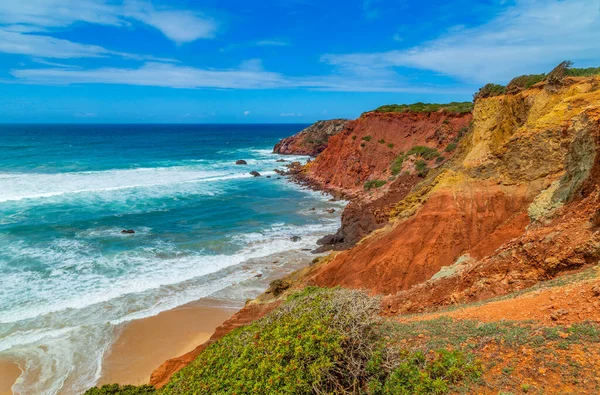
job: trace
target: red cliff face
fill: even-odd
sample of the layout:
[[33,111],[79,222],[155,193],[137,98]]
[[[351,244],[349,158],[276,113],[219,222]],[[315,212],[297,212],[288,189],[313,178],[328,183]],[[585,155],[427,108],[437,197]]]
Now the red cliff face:
[[[382,227],[388,222],[391,210],[395,203],[403,199],[422,178],[416,168],[417,161],[427,162],[427,168],[435,168],[453,155],[453,148],[468,129],[473,116],[469,113],[461,114],[440,111],[429,113],[406,112],[402,113],[367,113],[349,124],[345,130],[331,138],[327,149],[320,154],[308,167],[306,178],[318,187],[355,197],[343,212],[342,225],[336,234],[324,238],[319,242],[321,251],[331,249],[346,249],[373,231]],[[426,147],[431,149],[430,156],[421,157],[417,154],[410,154],[417,147]],[[368,181],[386,183],[382,186],[365,190]]]
[[349,121],[344,119],[333,119],[335,120],[319,121],[293,136],[288,137],[280,141],[274,148],[273,152],[283,155],[303,155],[316,156],[322,152],[327,147],[329,139],[343,130],[347,125]]
[[[345,130],[330,139],[327,149],[321,153],[308,169],[309,177],[323,187],[342,190],[347,193],[363,193],[365,181],[377,179],[390,182],[392,162],[400,155],[408,152],[412,147],[423,146],[437,149],[443,158],[451,155],[443,151],[467,129],[472,118],[471,113],[459,114],[441,111],[430,113],[405,112],[401,113],[366,113],[358,119],[350,122]],[[411,158],[407,160],[402,171],[412,170]],[[429,166],[435,167],[434,161],[430,161]]]

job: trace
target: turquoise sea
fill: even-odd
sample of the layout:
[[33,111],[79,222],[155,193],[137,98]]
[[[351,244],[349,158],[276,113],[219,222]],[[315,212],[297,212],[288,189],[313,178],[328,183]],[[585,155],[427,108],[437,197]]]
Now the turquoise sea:
[[[283,167],[271,150],[276,141],[299,131],[307,125],[0,125],[0,358],[17,362],[25,372],[12,390],[21,394],[77,393],[95,384],[101,374],[102,358],[124,322],[149,316],[210,295],[234,306],[260,291],[255,274],[270,275],[265,263],[278,255],[279,267],[310,254],[306,250],[314,247],[318,238],[337,229],[340,217],[323,213],[324,208],[341,207],[341,202],[328,202],[328,197],[302,188],[276,175],[273,169]],[[264,177],[253,178],[248,172],[258,170]],[[249,165],[235,165],[236,159],[245,159]],[[303,157],[282,157],[287,161],[307,159]],[[122,229],[133,229],[136,234],[121,234]],[[291,236],[301,236],[300,242],[291,242]]]

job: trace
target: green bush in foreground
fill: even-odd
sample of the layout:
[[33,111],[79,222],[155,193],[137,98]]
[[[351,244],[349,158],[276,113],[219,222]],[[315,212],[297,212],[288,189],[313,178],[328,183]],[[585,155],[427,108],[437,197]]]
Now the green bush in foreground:
[[372,180],[365,182],[364,187],[365,190],[369,190],[375,188],[379,188],[386,184],[387,182],[383,180],[375,179],[376,180]]
[[476,377],[480,374],[479,365],[461,352],[441,350],[425,353],[403,349],[393,341],[394,326],[378,316],[380,301],[359,291],[338,288],[330,289],[311,287],[289,297],[285,304],[264,318],[245,327],[236,330],[209,347],[191,364],[177,373],[160,393],[171,394],[369,394],[377,395],[398,394],[443,394],[448,392],[453,384]]

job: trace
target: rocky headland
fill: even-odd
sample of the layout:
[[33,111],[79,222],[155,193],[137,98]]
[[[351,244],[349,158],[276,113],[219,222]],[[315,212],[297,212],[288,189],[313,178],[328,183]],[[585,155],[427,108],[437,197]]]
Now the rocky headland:
[[[295,164],[289,174],[296,181],[349,199],[338,233],[321,239],[322,249],[340,250],[314,260],[312,265],[276,282],[218,329],[211,341],[182,357],[167,361],[153,373],[151,383],[171,394],[198,385],[214,386],[223,366],[238,369],[216,357],[244,343],[246,352],[259,349],[272,340],[287,363],[278,362],[249,381],[266,393],[270,385],[280,385],[279,368],[292,378],[293,365],[313,356],[311,349],[336,356],[317,370],[336,373],[311,376],[312,384],[339,393],[499,393],[597,393],[600,381],[597,374],[600,364],[600,70],[571,70],[563,64],[547,75],[518,77],[505,87],[495,85],[482,88],[472,104],[385,106],[344,124],[318,151],[303,147],[306,130],[274,147],[278,153],[317,155],[306,165]],[[340,349],[331,350],[326,346],[338,340],[320,338],[323,313],[307,324],[303,303],[320,312],[339,306],[358,320],[344,327]],[[358,324],[371,321],[373,313],[395,328],[385,340]],[[370,344],[368,338],[387,345],[375,352],[359,353],[357,344]],[[377,298],[377,309],[346,289],[361,290]],[[296,339],[268,337],[302,328]],[[323,327],[336,329],[339,322],[333,318]],[[358,332],[365,337],[358,343],[349,343]],[[348,385],[349,375],[354,386],[336,390],[334,385]],[[303,314],[290,321],[289,313],[302,310]],[[310,342],[293,345],[306,334]],[[239,353],[236,357],[247,362],[248,354]],[[364,315],[355,312],[364,305]],[[313,374],[306,366],[297,368]]]

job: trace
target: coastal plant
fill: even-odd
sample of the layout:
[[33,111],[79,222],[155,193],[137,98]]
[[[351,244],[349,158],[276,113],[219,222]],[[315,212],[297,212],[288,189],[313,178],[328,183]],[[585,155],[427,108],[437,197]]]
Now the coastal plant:
[[361,138],[363,139],[361,140],[369,142],[372,138],[372,136],[368,135]]
[[394,160],[391,165],[391,171],[392,175],[396,176],[397,175],[401,172],[403,164],[404,158],[405,157],[403,153],[400,153]]
[[394,147],[394,144],[392,143],[388,143],[387,146],[391,149],[395,148]]
[[399,324],[386,320],[379,315],[380,299],[367,296],[366,292],[339,288],[309,287],[289,296],[284,304],[265,317],[247,326],[235,330],[204,350],[197,359],[174,375],[160,393],[169,395],[182,394],[368,394],[376,395],[407,394],[446,394],[457,384],[478,378],[481,373],[480,365],[473,355],[459,350],[409,348],[401,339],[403,332]]
[[480,88],[478,92],[474,94],[474,101],[477,101],[479,99],[492,97],[501,95],[506,92],[506,87],[502,85],[491,83],[489,83]]
[[551,87],[555,87],[563,83],[564,78],[568,76],[568,69],[572,66],[573,62],[566,60],[555,67],[546,77],[547,84]]
[[376,189],[381,187],[385,185],[387,183],[385,180],[373,179],[375,180],[370,180],[366,182],[365,181],[364,188],[366,190],[370,190],[374,188]]
[[458,144],[455,142],[451,142],[445,149],[444,151],[447,152],[453,152],[456,148]]
[[368,377],[367,364],[382,334],[380,330],[382,319],[378,316],[379,300],[368,296],[362,291],[339,289],[311,289],[295,297],[270,314],[248,326],[236,330],[206,349],[196,360],[176,374],[161,392],[165,394],[297,394],[355,393]]
[[400,104],[402,105],[394,104],[381,106],[374,110],[375,112],[384,113],[394,112],[397,113],[408,112],[423,113],[436,112],[442,110],[449,113],[468,113],[472,111],[473,107],[473,102],[453,102],[445,104],[416,102],[412,104]]
[[428,161],[431,160],[435,159],[436,157],[440,156],[440,153],[436,149],[424,146],[413,146],[406,154],[406,156],[414,155],[422,158]]
[[267,291],[267,293],[272,293],[276,298],[280,295],[285,291],[291,287],[291,283],[284,279],[276,279],[271,282]]
[[424,178],[428,171],[427,162],[421,159],[415,162],[415,169],[418,175]]
[[380,139],[379,141],[378,139],[378,143],[383,144],[385,144],[385,140],[384,139]]
[[513,78],[506,87],[506,93],[511,94],[515,94],[525,90],[540,82],[544,80],[546,76],[545,74],[532,74],[528,75],[524,75]]
[[94,387],[87,390],[84,395],[145,395],[156,394],[156,390],[154,386],[148,385],[135,386],[131,385],[125,385],[121,386],[117,384],[108,384],[101,387]]

